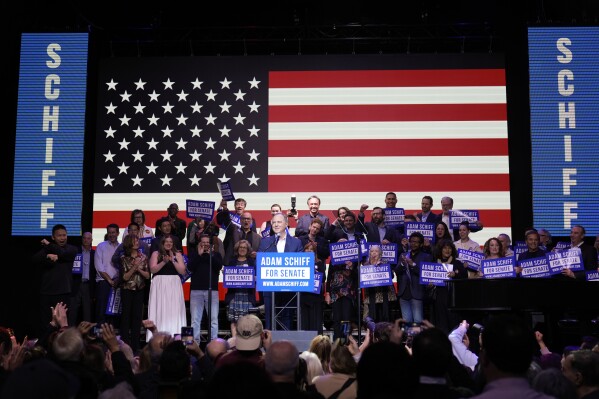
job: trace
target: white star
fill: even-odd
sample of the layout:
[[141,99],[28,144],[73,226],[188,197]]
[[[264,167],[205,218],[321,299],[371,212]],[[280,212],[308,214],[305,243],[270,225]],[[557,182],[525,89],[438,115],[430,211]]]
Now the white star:
[[252,81],[248,81],[249,84],[250,82],[250,89],[254,88],[258,89],[258,84],[262,81],[257,81],[255,77],[254,77]]
[[197,77],[196,80],[193,82],[191,82],[193,86],[193,89],[201,89],[201,85],[203,84],[203,81],[199,81]]
[[131,154],[134,158],[134,162],[138,161],[141,162],[142,162],[142,157],[145,155],[141,153],[137,150],[136,154]]
[[123,139],[120,143],[119,141],[120,149],[121,150],[125,149],[128,150],[128,146],[130,143],[131,142],[127,142],[124,137]]
[[166,105],[162,106],[164,110],[164,113],[171,113],[172,115],[172,111],[171,111],[174,106],[171,106],[169,102],[168,101]]
[[140,78],[138,82],[134,82],[134,83],[136,86],[136,90],[144,90],[144,86],[146,83],[147,82],[143,82],[141,78]]
[[241,138],[238,138],[238,140],[233,142],[234,144],[235,142],[235,149],[239,148],[243,149],[243,144],[244,146],[245,141],[242,141]]
[[115,114],[114,110],[115,111],[117,107],[118,106],[113,106],[112,101],[109,106],[105,106],[105,107],[107,110],[107,114],[111,114],[109,113]]
[[241,162],[238,161],[237,165],[233,165],[233,166],[235,169],[235,173],[242,173],[243,175],[243,168],[246,166],[239,163]]
[[231,106],[232,105],[228,105],[226,101],[221,105],[218,106],[221,108],[221,113],[227,112],[228,113],[229,113],[229,109]]
[[261,154],[255,152],[255,148],[254,150],[253,148],[252,153],[248,153],[248,154],[250,157],[250,161],[254,160],[257,161],[258,161],[258,156]]
[[153,164],[153,161],[149,166],[145,166],[148,168],[148,174],[156,174],[156,170],[158,167]]
[[196,124],[196,126],[192,129],[189,130],[192,132],[192,137],[200,137],[200,133],[202,132],[202,129],[198,129]]
[[162,178],[159,179],[162,180],[162,186],[168,185],[169,186],[170,186],[170,182],[172,179],[171,177],[170,179],[166,173],[165,176]]
[[105,84],[109,85],[107,90],[116,90],[116,86],[118,85],[118,82],[114,82],[114,81],[112,78],[111,81]]
[[185,168],[186,170],[187,166],[183,165],[181,161],[180,164],[175,166],[175,167],[177,170],[177,174],[181,173],[185,174]]
[[219,179],[221,183],[224,183],[230,180],[230,178],[227,178],[225,174],[223,172],[223,177],[219,177],[218,179]]
[[149,146],[149,150],[153,149],[157,150],[157,144],[159,144],[159,142],[154,140],[152,137],[151,141],[147,142],[147,143]]
[[171,134],[173,131],[173,129],[170,129],[167,124],[166,128],[161,130],[163,133],[163,138],[169,136],[167,137],[172,137]]
[[215,101],[215,96],[216,98],[217,93],[213,93],[212,88],[209,93],[205,93],[205,94],[207,97],[207,101],[211,101],[209,100]]
[[230,89],[230,86],[229,86],[232,82],[233,81],[228,81],[226,77],[225,77],[223,81],[219,81],[219,84],[220,82],[222,86],[221,89],[228,88]]
[[182,136],[178,142],[176,142],[176,143],[178,147],[177,149],[185,149],[185,147],[187,143],[185,140],[184,142]]
[[198,178],[195,173],[194,176],[191,178],[188,179],[191,181],[191,186],[195,185],[198,186],[199,186],[199,180],[201,180],[201,178]]
[[145,107],[146,106],[142,106],[140,102],[138,102],[138,105],[134,107],[136,111],[135,113],[137,114],[138,113],[142,113],[143,115],[143,110]]
[[184,117],[183,113],[179,116],[181,117],[176,118],[178,122],[178,125],[186,125],[186,120],[189,118],[185,117]]
[[141,182],[143,179],[144,178],[140,178],[137,174],[135,178],[132,178],[133,184],[133,186],[139,185],[141,188]]
[[214,168],[217,166],[213,166],[210,161],[208,164],[209,165],[204,166],[206,169],[206,173],[210,173],[214,174]]
[[106,175],[108,176],[105,178],[103,178],[105,185],[104,185],[105,187],[109,185],[112,186],[112,182],[116,179],[110,177],[110,175]]
[[169,163],[171,161],[170,157],[171,158],[173,154],[171,154],[167,151],[169,150],[164,150],[166,151],[162,154],[161,155],[163,158],[163,162],[166,162],[168,159]]
[[215,125],[214,121],[218,118],[217,117],[213,117],[211,113],[208,117],[205,117],[206,121],[207,121],[206,124],[208,125],[210,124]]
[[254,100],[253,104],[247,106],[250,107],[250,113],[254,112],[258,113],[258,108],[261,106],[257,104],[256,103]]
[[128,118],[125,113],[122,117],[118,119],[121,121],[121,126],[126,125],[128,126],[130,124],[128,123],[131,118]]
[[138,125],[137,129],[134,129],[133,132],[135,133],[135,137],[142,137],[143,139],[143,132],[145,132],[145,130],[141,129],[139,125]]
[[253,125],[251,129],[248,129],[248,130],[250,133],[250,137],[254,136],[258,137],[258,132],[260,129],[255,127],[255,125]]
[[205,141],[206,147],[206,149],[210,148],[215,149],[214,146],[217,142],[216,141],[212,141],[211,137],[210,139],[209,137],[209,141]]
[[192,109],[192,113],[198,112],[196,113],[201,113],[201,111],[202,105],[199,105],[197,101],[196,101],[194,105],[191,105]]
[[255,177],[255,173],[254,175],[253,173],[251,178],[247,178],[249,181],[249,186],[254,185],[258,186],[258,180],[260,179],[259,177]]
[[197,152],[197,149],[194,149],[194,153],[190,153],[190,155],[192,158],[191,162],[196,161],[198,161],[199,163],[200,159],[199,158],[202,154]]
[[231,130],[232,129],[228,129],[225,124],[224,127],[221,129],[218,130],[221,132],[221,137],[227,136],[228,138],[229,136],[229,134],[228,134]]
[[106,133],[106,138],[110,137],[114,138],[114,133],[117,131],[113,129],[112,129],[110,125],[109,128],[106,130],[103,131]]
[[152,116],[153,117],[147,118],[149,122],[149,125],[156,125],[157,127],[157,121],[160,119],[157,117],[154,116],[156,115],[152,114]]
[[105,157],[105,162],[114,162],[113,159],[116,154],[112,154],[110,150],[107,152],[109,153],[103,154]]
[[119,170],[119,174],[127,174],[127,170],[129,167],[130,166],[126,166],[124,162],[123,162],[121,166],[117,166]]
[[150,97],[150,102],[155,101],[157,102],[158,100],[158,98],[160,94],[156,93],[155,89],[153,92],[154,93],[148,94]]
[[236,101],[240,101],[238,100],[244,101],[244,95],[245,97],[246,93],[244,93],[239,89],[237,93],[234,93],[234,94],[236,97]]
[[172,87],[175,82],[170,81],[170,78],[167,78],[167,81],[161,83],[163,83],[165,87],[165,91],[167,89],[171,89],[172,91]]
[[225,158],[228,162],[229,161],[229,157],[230,153],[227,153],[226,150],[223,150],[223,152],[219,154],[221,158],[221,162],[225,160]]
[[179,101],[187,101],[186,97],[190,94],[186,93],[182,90],[180,94],[179,92],[177,95],[179,97]]
[[120,94],[121,98],[122,98],[121,102],[130,102],[129,99],[131,95],[125,90],[126,91],[122,94]]
[[238,124],[242,124],[243,126],[244,122],[243,122],[245,118],[246,117],[241,116],[240,112],[238,115],[238,116],[232,118],[236,120],[236,125]]

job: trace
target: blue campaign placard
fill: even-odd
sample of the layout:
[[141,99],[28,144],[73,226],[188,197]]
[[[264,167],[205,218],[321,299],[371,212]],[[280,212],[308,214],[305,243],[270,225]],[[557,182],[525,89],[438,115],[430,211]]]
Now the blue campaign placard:
[[322,283],[324,279],[324,273],[319,272],[315,272],[314,275],[314,285],[312,293],[316,294],[320,294],[322,289]]
[[153,238],[151,237],[142,237],[144,238],[139,238],[139,242],[142,243],[147,244],[145,245],[151,246],[151,245]]
[[526,278],[542,278],[551,276],[551,272],[548,263],[547,258],[544,256],[539,258],[529,259],[517,262],[518,266],[522,267],[521,277]]
[[368,259],[370,247],[374,245],[378,245],[382,250],[382,254],[381,261],[385,263],[396,264],[398,263],[398,245],[394,243],[387,244],[383,244],[374,242],[366,242],[362,241],[360,246],[361,256],[364,260],[364,258]]
[[186,199],[186,214],[188,218],[195,218],[199,217],[207,221],[212,221],[215,207],[215,202],[211,201],[204,201],[192,200]]
[[452,264],[439,263],[425,262],[420,262],[420,284],[426,285],[431,284],[438,286],[444,286],[446,285],[445,281],[449,280],[448,273],[454,270]]
[[528,248],[525,242],[526,241],[516,241],[514,246],[513,249],[515,256],[516,254],[516,258],[517,258],[519,254],[523,253],[528,251]]
[[599,229],[599,185],[596,180],[599,175],[599,136],[596,131],[599,124],[599,48],[598,43],[599,27],[532,27],[528,29],[531,151],[533,214],[534,225],[546,228],[555,236],[568,236],[572,225],[583,224],[589,232]]
[[82,254],[80,253],[78,254],[77,254],[73,263],[72,272],[72,274],[82,274]]
[[231,223],[238,227],[241,227],[241,216],[236,213],[230,213],[230,217]]
[[262,238],[265,238],[271,235],[272,228],[269,228],[262,230],[260,234],[261,234]]
[[359,261],[360,252],[358,244],[355,240],[347,241],[329,244],[329,247],[331,255],[331,264],[334,265],[345,264],[346,261],[357,262]]
[[255,287],[255,271],[253,267],[241,266],[223,266],[223,288],[251,288]]
[[412,233],[416,232],[420,232],[424,237],[424,238],[428,238],[430,242],[434,244],[436,239],[435,234],[435,224],[427,222],[405,222],[405,234],[409,237]]
[[571,243],[570,242],[566,242],[560,241],[561,242],[557,242],[554,248],[555,251],[561,251],[567,249],[571,247]]
[[586,280],[589,281],[599,281],[599,271],[587,271],[586,274]]
[[256,260],[257,264],[257,276],[256,287],[257,291],[278,292],[288,291],[299,292],[312,292],[314,288],[314,252],[280,253],[258,252]]
[[386,226],[392,227],[403,226],[404,224],[405,213],[404,208],[384,208],[384,222]]
[[479,210],[450,210],[450,224],[449,228],[453,230],[454,229],[458,229],[460,225],[463,221],[467,221],[471,224],[479,221]]
[[381,264],[379,265],[363,265],[359,268],[360,274],[360,288],[368,288],[380,286],[388,286],[393,284],[392,280],[393,276],[390,265],[388,264]]
[[223,199],[227,201],[231,201],[235,200],[235,196],[234,196],[232,188],[231,183],[228,182],[224,183],[217,182],[217,186],[220,192]]
[[581,252],[580,248],[572,248],[566,250],[547,253],[546,256],[549,266],[551,274],[558,274],[562,272],[562,270],[567,268],[573,271],[584,270],[581,259]]
[[464,266],[471,270],[477,271],[481,271],[481,264],[485,257],[482,253],[467,250],[458,248],[457,250],[458,254],[458,259],[464,263]]
[[486,259],[481,262],[481,269],[484,278],[488,279],[499,278],[503,278],[516,277],[515,266],[515,259],[514,255],[509,257],[500,258],[494,259]]

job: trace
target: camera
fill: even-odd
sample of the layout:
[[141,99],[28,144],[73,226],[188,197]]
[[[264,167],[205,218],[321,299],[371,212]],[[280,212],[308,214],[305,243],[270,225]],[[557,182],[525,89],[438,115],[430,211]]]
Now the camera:
[[194,340],[194,334],[193,327],[185,326],[181,328],[181,339],[185,345],[192,345]]
[[296,203],[296,197],[294,193],[291,197],[291,208],[288,213],[289,216],[292,216],[297,214],[297,210],[295,209]]
[[349,321],[341,321],[340,332],[340,343],[343,345],[349,345],[349,337],[351,333],[351,322]]

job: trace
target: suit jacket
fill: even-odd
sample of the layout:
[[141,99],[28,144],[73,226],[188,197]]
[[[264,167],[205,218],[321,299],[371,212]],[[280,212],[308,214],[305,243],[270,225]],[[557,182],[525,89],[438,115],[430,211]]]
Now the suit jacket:
[[[398,292],[398,297],[401,297],[404,293],[409,284],[413,300],[414,299],[422,300],[424,296],[424,286],[420,284],[420,262],[432,262],[432,258],[430,254],[421,251],[412,259],[416,264],[412,267],[402,264],[402,262],[397,266]],[[405,274],[410,273],[410,278]]]
[[[96,272],[94,260],[95,254],[95,250],[91,248],[90,253],[89,276],[90,284],[89,282],[90,297],[93,298],[94,294],[95,282]],[[72,289],[71,293],[74,295],[78,292],[82,279],[82,274],[73,274]],[[78,254],[83,252],[82,246],[77,246]]]
[[386,226],[385,236],[381,238],[379,232],[378,226],[371,222],[366,222],[363,227],[359,225],[355,227],[359,230],[366,230],[367,238],[368,242],[380,242],[384,239],[388,240],[389,242],[399,244],[399,237],[398,230],[392,227]]
[[[432,212],[430,212],[427,218],[426,222],[429,223],[436,223],[437,220],[439,215],[436,214]],[[416,214],[416,215],[419,220],[422,220],[422,212],[420,212]]]
[[575,272],[576,278],[580,280],[586,280],[586,275],[585,271],[596,271],[598,268],[597,250],[591,245],[584,242],[580,245],[581,253],[581,259],[583,263],[584,271]]
[[[285,252],[304,252],[302,243],[298,238],[294,237],[287,233],[285,245]],[[278,252],[276,243],[277,241],[277,236],[270,236],[263,239],[262,240],[259,247],[258,252]]]

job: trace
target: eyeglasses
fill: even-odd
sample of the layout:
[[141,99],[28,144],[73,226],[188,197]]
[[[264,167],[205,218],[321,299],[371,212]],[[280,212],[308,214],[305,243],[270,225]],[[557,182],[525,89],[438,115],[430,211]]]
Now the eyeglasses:
[[250,220],[253,218],[249,217],[241,217],[241,220]]

